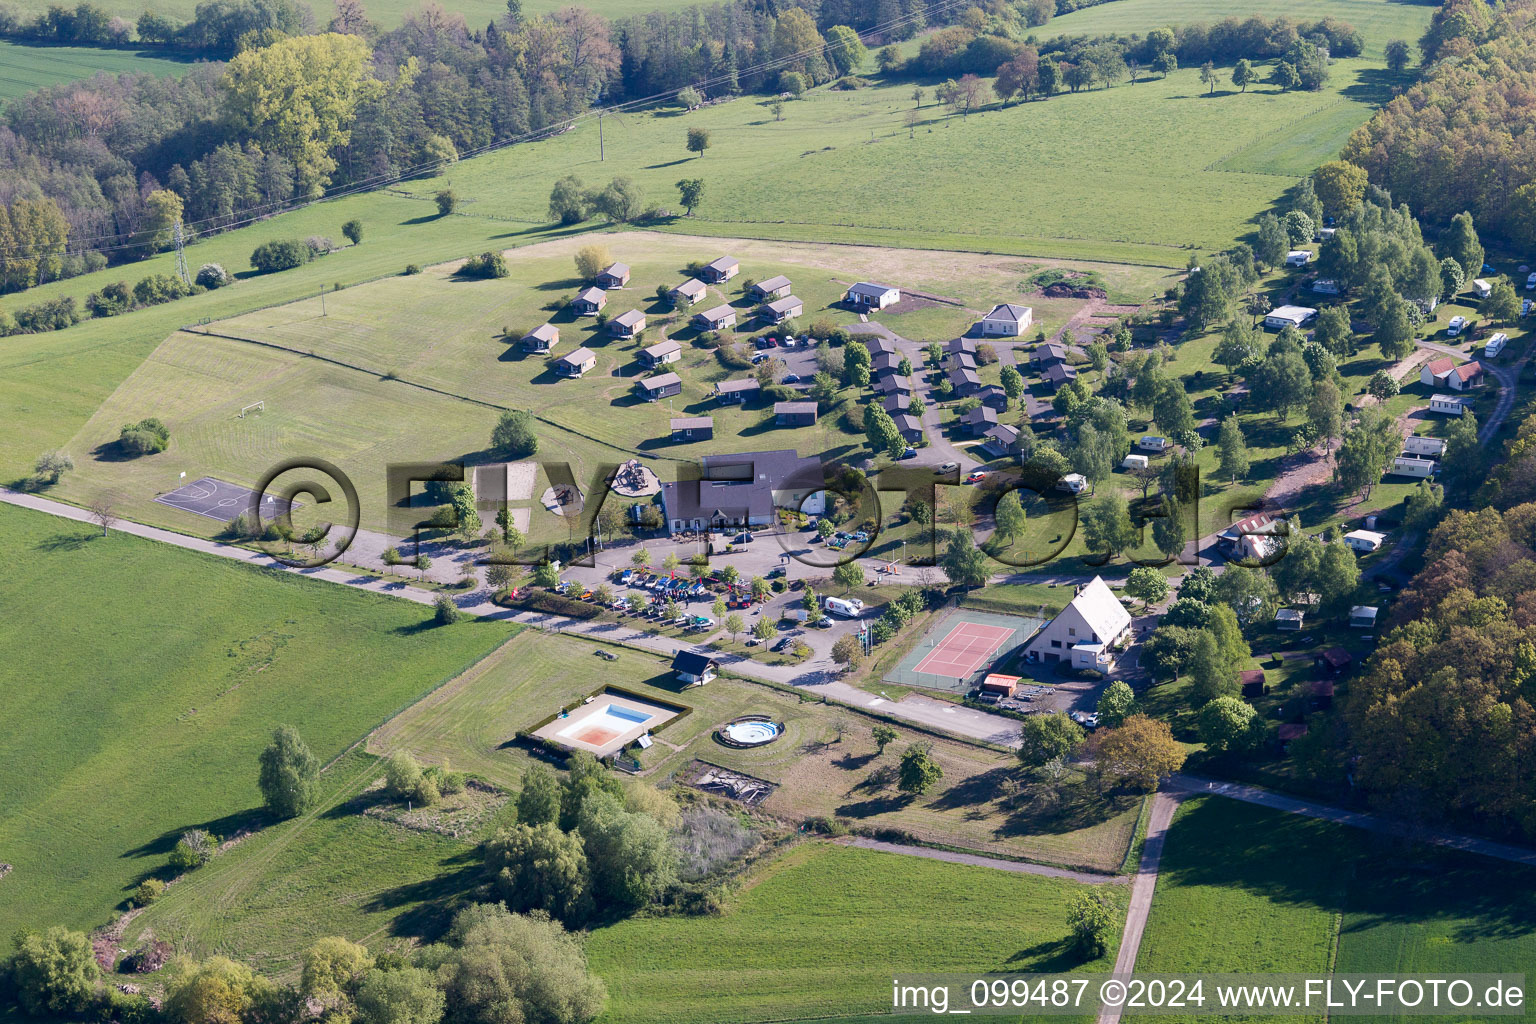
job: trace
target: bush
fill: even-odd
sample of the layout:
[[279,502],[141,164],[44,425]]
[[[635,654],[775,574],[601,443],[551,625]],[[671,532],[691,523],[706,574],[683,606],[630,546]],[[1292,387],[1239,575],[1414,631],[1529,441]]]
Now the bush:
[[49,1018],[81,1012],[86,1009],[95,990],[100,971],[87,935],[55,926],[43,932],[24,933],[17,939],[15,952],[10,961],[10,980],[21,1007],[30,1015]]
[[147,878],[137,887],[133,900],[136,906],[147,906],[155,902],[163,895],[165,888],[165,883],[157,878]]
[[491,435],[491,449],[510,460],[527,459],[538,452],[538,440],[534,430],[534,421],[531,414],[522,410],[509,410],[502,413]]
[[158,274],[148,276],[137,283],[133,290],[134,299],[140,306],[151,306],[176,300],[187,296],[191,290],[181,279],[170,275]]
[[679,856],[678,876],[685,881],[700,880],[733,863],[754,846],[757,837],[732,814],[707,807],[695,807],[683,812],[681,826],[672,840]]
[[403,272],[405,276],[410,276],[419,275],[421,272],[419,265],[412,263],[406,265]]
[[295,239],[266,242],[252,251],[251,260],[252,267],[259,272],[264,273],[279,271],[295,268],[309,262],[313,257],[313,252],[305,242]]
[[451,597],[446,594],[439,594],[434,603],[434,622],[439,625],[450,625],[459,621],[461,614],[460,610]]
[[334,241],[326,236],[310,236],[305,240],[305,244],[314,256],[321,256],[326,255],[336,248]]
[[61,330],[79,323],[83,317],[72,296],[66,296],[15,310],[13,326],[0,324],[6,334],[14,333],[29,334]]
[[132,424],[125,424],[120,431],[119,444],[123,451],[133,457],[162,452],[168,447],[169,432],[167,427],[156,418],[150,417]]
[[94,292],[87,296],[85,305],[93,317],[104,318],[120,314],[133,308],[133,297],[126,283],[122,281],[102,287],[100,291]]
[[499,279],[509,277],[509,269],[502,252],[489,252],[467,259],[457,272],[461,276]]
[[57,483],[65,473],[73,470],[75,466],[72,456],[62,451],[49,451],[38,457],[34,465],[34,474],[30,481],[31,486],[36,487],[50,486]]
[[433,197],[440,216],[446,216],[455,212],[457,205],[457,195],[449,189],[440,191]]
[[212,290],[223,286],[229,282],[229,275],[219,263],[206,263],[200,267],[194,279],[195,283],[207,289]]
[[171,866],[183,870],[197,869],[210,861],[216,852],[219,841],[217,837],[201,829],[196,829],[185,832],[171,853],[170,860]]
[[341,230],[343,235],[351,244],[356,245],[360,244],[363,238],[363,225],[360,220],[353,218],[344,223]]

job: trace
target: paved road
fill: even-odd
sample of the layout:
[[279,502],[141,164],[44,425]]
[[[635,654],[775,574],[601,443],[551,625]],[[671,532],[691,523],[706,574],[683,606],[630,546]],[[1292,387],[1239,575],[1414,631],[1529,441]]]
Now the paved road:
[[1090,884],[1126,884],[1126,876],[1112,876],[976,855],[912,845],[891,843],[862,837],[856,837],[842,841],[844,845],[947,862],[992,868],[1000,870],[1075,881]]
[[1211,780],[1180,774],[1169,779],[1167,787],[1172,793],[1187,795],[1218,795],[1282,811],[1466,852],[1479,854],[1508,862],[1536,867],[1536,850],[1438,829],[1427,828],[1367,813],[1347,810],[1246,785]]
[[[1182,797],[1166,791],[1160,791],[1152,795],[1152,805],[1140,863],[1133,881],[1126,920],[1113,973],[1117,975],[1128,975],[1133,973],[1153,897],[1167,832],[1173,816]],[[1098,1019],[1099,1024],[1119,1024],[1121,1008],[1116,1006],[1103,1009]]]
[[[718,655],[723,667],[746,678],[792,686],[852,706],[867,709],[964,738],[1012,746],[1019,742],[1020,727],[1017,721],[913,694],[896,701],[880,698],[841,681],[830,657],[818,657],[799,665],[764,665],[734,654]],[[439,594],[397,580],[391,581],[328,566],[305,569],[283,566],[260,552],[121,519],[110,527],[122,533],[270,569],[278,569],[427,606],[434,604]],[[646,633],[622,622],[585,622],[531,611],[507,609],[492,603],[485,589],[455,596],[455,601],[466,614],[512,622],[598,640],[628,644],[666,656],[697,645],[704,637],[683,642]],[[92,523],[89,511],[37,495],[20,493],[0,488],[0,501],[83,523]]]
[[[1496,435],[1501,425],[1513,408],[1516,398],[1519,375],[1529,357],[1529,353],[1513,364],[1502,364],[1491,361],[1481,361],[1482,366],[1498,380],[1501,386],[1501,391],[1494,410],[1480,427],[1479,440],[1485,443]],[[1421,339],[1416,341],[1418,347],[1442,354],[1464,359],[1469,357],[1468,352],[1456,347]]]

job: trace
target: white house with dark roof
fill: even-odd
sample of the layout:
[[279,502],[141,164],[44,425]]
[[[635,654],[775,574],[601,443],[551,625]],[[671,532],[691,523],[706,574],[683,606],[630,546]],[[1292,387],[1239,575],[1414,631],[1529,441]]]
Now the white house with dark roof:
[[862,310],[880,310],[899,302],[901,295],[899,289],[893,286],[868,282],[858,282],[849,288],[845,295],[845,301],[850,305]]
[[1096,575],[1093,580],[1079,589],[1071,602],[1030,640],[1025,649],[1027,661],[1045,664],[1065,662],[1075,669],[1090,669],[1106,673],[1113,671],[1115,660],[1114,648],[1132,629],[1132,617],[1102,578]]
[[739,263],[735,258],[724,256],[716,259],[702,268],[701,275],[705,281],[715,284],[720,284],[736,276],[739,271]]
[[1015,337],[1020,336],[1028,330],[1033,321],[1032,307],[1008,303],[997,305],[977,323],[977,329],[982,335]]
[[752,297],[760,301],[769,301],[787,296],[791,291],[791,281],[787,276],[780,275],[755,283],[750,290]]
[[551,324],[545,323],[526,333],[521,340],[521,347],[525,352],[536,353],[546,353],[553,349],[559,342],[559,329]]

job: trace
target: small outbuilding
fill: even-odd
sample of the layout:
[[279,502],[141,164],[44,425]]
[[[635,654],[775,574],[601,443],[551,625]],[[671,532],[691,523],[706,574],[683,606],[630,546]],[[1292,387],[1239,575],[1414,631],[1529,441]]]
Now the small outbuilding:
[[594,315],[602,310],[606,304],[607,299],[605,289],[593,286],[582,290],[573,301],[572,308],[579,315]]
[[653,402],[680,394],[682,390],[682,380],[676,373],[666,373],[643,379],[637,382],[636,389],[645,400]]
[[704,282],[696,278],[691,278],[671,289],[668,293],[669,299],[674,306],[690,306],[702,300],[707,293],[707,287]]
[[642,349],[637,355],[637,360],[644,366],[651,369],[678,361],[682,353],[681,345],[675,339],[666,339],[656,344]]
[[1033,322],[1033,314],[1032,307],[1009,303],[1003,303],[993,307],[976,325],[979,334],[990,336],[1018,337],[1027,331]]
[[1360,529],[1344,534],[1344,542],[1358,554],[1366,554],[1378,550],[1384,542],[1385,534],[1370,530]]
[[1298,631],[1303,628],[1304,620],[1304,611],[1297,609],[1285,608],[1277,611],[1274,621],[1276,630]]
[[729,305],[721,305],[696,314],[692,319],[693,325],[700,330],[715,331],[723,330],[734,326],[737,322],[737,311]]
[[1445,393],[1437,393],[1431,396],[1430,411],[1447,415],[1461,416],[1471,404],[1467,397]]
[[622,288],[626,286],[630,279],[631,273],[629,266],[623,263],[617,262],[607,267],[596,276],[595,282],[598,287],[606,290]]
[[714,397],[722,404],[743,404],[757,397],[761,391],[761,383],[754,378],[745,378],[741,379],[719,382],[714,385]]
[[596,367],[596,358],[595,353],[585,347],[581,347],[556,361],[555,366],[556,371],[567,378],[579,378]]
[[671,667],[678,680],[687,685],[704,685],[716,678],[719,668],[719,663],[706,655],[696,652],[679,650],[675,655]]
[[608,321],[607,327],[610,334],[617,338],[632,338],[645,330],[647,325],[645,314],[639,310],[630,310]]
[[1239,672],[1239,679],[1241,696],[1246,699],[1257,699],[1267,695],[1268,691],[1265,674],[1262,669],[1252,669]]
[[882,284],[867,282],[858,282],[849,288],[845,295],[845,301],[851,306],[862,311],[880,310],[899,302],[901,293],[896,287]]
[[686,417],[672,418],[670,422],[671,438],[673,442],[684,443],[688,442],[713,439],[713,418],[708,416]]
[[817,423],[818,407],[815,401],[790,401],[774,403],[775,425],[796,427],[805,426],[813,426]]
[[1348,670],[1352,663],[1353,657],[1345,648],[1336,646],[1318,653],[1314,658],[1314,667],[1329,677],[1336,677]]
[[520,343],[523,351],[531,353],[546,353],[552,350],[559,342],[559,329],[551,324],[545,323],[524,334]]
[[985,676],[980,686],[981,693],[994,694],[1000,697],[1012,697],[1021,683],[1021,677],[994,673]]
[[1374,629],[1376,624],[1379,609],[1375,606],[1358,605],[1351,608],[1349,616],[1349,624],[1351,628],[1366,629]]
[[790,295],[765,304],[759,310],[760,315],[766,322],[776,324],[782,323],[786,320],[802,316],[803,310],[803,304],[796,296]]
[[750,290],[750,295],[758,301],[765,302],[784,297],[790,294],[791,288],[791,280],[782,274],[763,281],[755,283]]
[[701,269],[701,277],[706,281],[713,284],[720,284],[736,276],[739,271],[739,264],[736,259],[728,256],[721,256]]

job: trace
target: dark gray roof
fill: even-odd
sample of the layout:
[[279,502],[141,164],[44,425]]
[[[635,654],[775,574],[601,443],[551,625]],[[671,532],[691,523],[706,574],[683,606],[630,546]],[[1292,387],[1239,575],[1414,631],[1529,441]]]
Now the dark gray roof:
[[982,405],[968,411],[960,417],[960,423],[971,424],[980,422],[989,423],[996,423],[997,412],[988,406]]
[[713,417],[704,416],[700,417],[687,417],[671,418],[670,427],[673,431],[689,429],[713,428]]
[[1037,362],[1065,361],[1067,357],[1066,349],[1059,344],[1049,343],[1035,347],[1034,355]]
[[1076,369],[1065,363],[1054,363],[1045,368],[1041,375],[1045,380],[1058,382],[1075,379],[1077,375]]
[[754,378],[744,378],[742,379],[718,382],[715,386],[716,392],[725,394],[761,390],[761,383]]
[[822,481],[821,460],[816,456],[801,457],[792,448],[762,452],[706,456],[702,460],[702,479],[666,481],[662,486],[663,503],[669,520],[689,520],[709,517],[719,510],[731,515],[771,516],[774,490],[809,493],[820,488]]
[[871,368],[874,373],[893,372],[899,369],[902,357],[893,352],[882,352],[873,356],[871,363]]
[[951,370],[948,375],[950,382],[957,387],[963,384],[980,385],[979,377],[974,370],[965,368],[957,368]]
[[704,654],[691,651],[679,650],[674,656],[672,670],[694,676],[700,676],[708,669],[713,667],[718,669],[718,662]]
[[892,418],[898,430],[904,434],[911,432],[921,433],[922,425],[919,418],[909,413],[895,413]]
[[681,385],[681,378],[675,373],[666,373],[644,379],[638,382],[639,386],[646,391],[658,390],[670,385]]
[[884,395],[899,393],[910,394],[912,389],[907,378],[899,374],[887,374],[876,379],[872,386],[875,391]]
[[756,288],[763,293],[771,293],[791,286],[791,282],[789,278],[782,275],[778,275],[756,284]]
[[785,414],[793,414],[816,413],[818,406],[815,401],[786,401],[774,403],[774,411],[776,415]]
[[632,327],[644,322],[646,318],[644,313],[640,310],[632,309],[614,318],[611,322],[626,327]]
[[881,403],[883,407],[888,413],[905,412],[910,406],[911,400],[909,395],[899,392],[895,392],[886,396]]
[[946,343],[945,352],[952,354],[962,352],[973,354],[976,352],[976,342],[971,339],[960,337],[952,339]]

